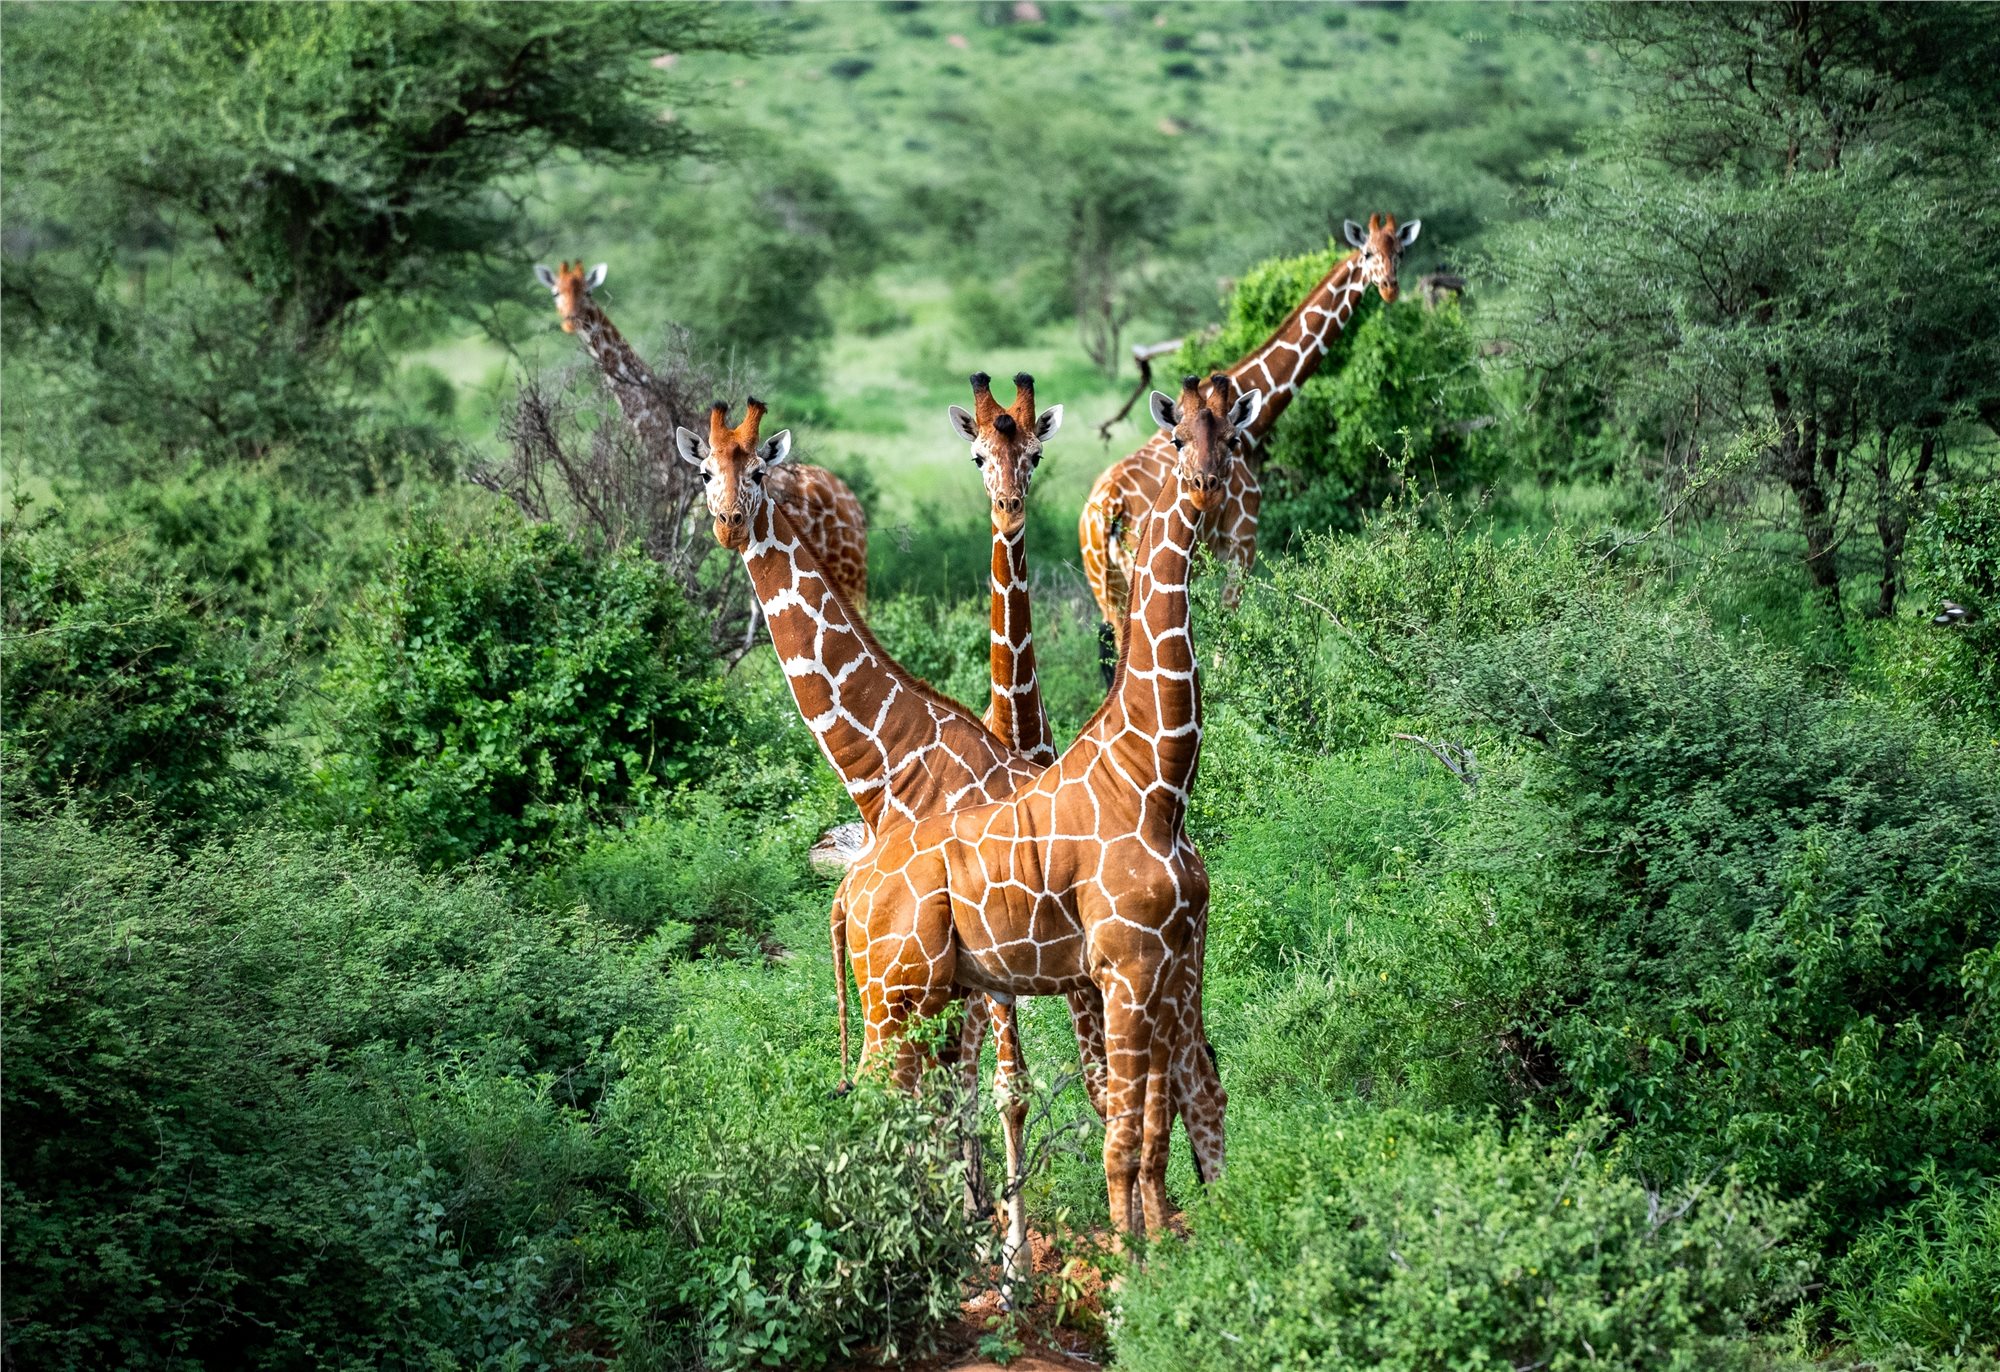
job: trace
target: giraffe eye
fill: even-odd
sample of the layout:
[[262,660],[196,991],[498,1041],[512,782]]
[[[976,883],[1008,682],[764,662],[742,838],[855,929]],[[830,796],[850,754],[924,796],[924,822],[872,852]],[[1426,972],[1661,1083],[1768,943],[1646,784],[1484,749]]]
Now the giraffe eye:
[[971,457],[971,461],[975,467],[983,468],[983,464],[986,459],[984,454],[974,449]]
[[764,483],[766,472],[761,468],[751,473],[751,478],[755,484],[761,485]]

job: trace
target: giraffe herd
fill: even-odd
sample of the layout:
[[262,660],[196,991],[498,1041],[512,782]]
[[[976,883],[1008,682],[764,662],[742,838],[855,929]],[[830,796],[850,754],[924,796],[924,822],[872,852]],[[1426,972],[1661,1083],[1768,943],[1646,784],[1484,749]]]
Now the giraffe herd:
[[[1196,545],[1205,543],[1231,567],[1231,589],[1253,561],[1260,490],[1252,457],[1371,284],[1393,302],[1400,257],[1421,226],[1377,215],[1344,230],[1353,247],[1268,339],[1230,368],[1150,398],[1157,434],[1097,479],[1079,522],[1083,565],[1117,651],[1106,700],[1060,754],[1038,684],[1025,538],[1026,504],[1043,448],[1062,425],[1061,405],[1037,412],[1032,376],[1016,374],[1012,403],[1002,406],[984,372],[971,377],[973,408],[949,407],[951,430],[969,445],[991,508],[989,703],[982,717],[915,678],[885,652],[866,624],[865,518],[851,491],[832,472],[789,462],[790,430],[762,436],[766,405],[751,397],[739,422],[717,401],[702,433],[670,421],[655,379],[592,297],[607,268],[535,268],[648,453],[696,468],[716,540],[742,559],[798,711],[861,815],[862,835],[829,909],[843,1076],[848,1056],[848,966],[863,1010],[862,1065],[884,1063],[898,1084],[913,1090],[928,1057],[908,1029],[965,1000],[954,1056],[967,1112],[973,1110],[980,1045],[991,1030],[1006,1158],[1004,1270],[1010,1287],[1025,1274],[1025,1070],[1015,1004],[1025,995],[1068,999],[1089,1098],[1105,1124],[1103,1158],[1114,1231],[1157,1230],[1169,1217],[1165,1178],[1173,1118],[1183,1120],[1201,1180],[1222,1174],[1226,1096],[1203,1027],[1201,1000],[1210,887],[1184,821],[1200,757],[1202,713],[1188,584]],[[977,1177],[977,1142],[967,1128],[968,1179]]]

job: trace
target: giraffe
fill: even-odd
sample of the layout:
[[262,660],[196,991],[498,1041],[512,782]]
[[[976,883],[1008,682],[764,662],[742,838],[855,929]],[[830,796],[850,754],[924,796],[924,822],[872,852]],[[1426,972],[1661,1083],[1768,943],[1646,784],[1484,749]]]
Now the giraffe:
[[[788,429],[760,443],[759,430],[768,407],[752,396],[741,424],[730,426],[723,403],[712,407],[707,440],[683,427],[674,436],[679,456],[700,471],[717,542],[742,556],[798,709],[861,814],[868,845],[884,830],[954,806],[1003,797],[1043,769],[1008,747],[969,711],[910,675],[881,648],[798,529],[789,507],[770,497],[771,474],[790,454]],[[977,1053],[991,1009],[983,996],[970,997],[958,1055],[967,1063],[968,1084],[976,1080]],[[841,999],[845,1000],[845,881],[830,910],[831,941]],[[1009,1014],[999,1022],[995,1049],[1003,1078],[1018,1058],[1014,1018]],[[1102,1033],[1094,1027],[1095,1000],[1081,997],[1072,1000],[1086,1059]],[[978,1202],[975,1140],[968,1147],[968,1199]],[[1052,411],[1034,427],[1052,435],[1061,417]],[[1103,1077],[1086,1066],[1086,1082]],[[976,1108],[968,1090],[966,1110]]]
[[[1201,1088],[1179,1101],[1194,1138],[1198,1127],[1217,1147],[1211,1176],[1219,1176],[1224,1092],[1208,1055],[1178,1041],[1185,1026],[1197,1024],[1208,893],[1206,869],[1185,831],[1186,805],[1198,766],[1202,718],[1188,594],[1189,566],[1204,518],[1224,496],[1236,431],[1253,423],[1263,398],[1216,374],[1204,399],[1198,377],[1185,377],[1179,401],[1156,393],[1151,408],[1171,423],[1176,461],[1141,531],[1127,629],[1111,695],[1057,763],[1007,798],[939,814],[882,834],[847,882],[848,916],[864,935],[851,954],[865,1012],[864,1060],[891,1053],[899,1083],[914,1085],[921,1052],[903,1030],[945,1007],[957,986],[984,990],[999,999],[1095,986],[1105,1008],[1109,1102],[1104,1157],[1113,1226],[1120,1234],[1159,1229],[1167,1215],[1164,1175],[1175,1094],[1168,1083],[1178,1063],[1201,1075]],[[1005,1271],[1017,1281],[1025,1258],[1025,1215],[1011,1208]],[[1009,1124],[1009,1176],[1018,1180],[1023,1143]]]
[[[676,447],[676,419],[664,385],[613,324],[593,294],[608,275],[608,264],[600,263],[585,271],[581,260],[552,269],[539,263],[534,269],[537,279],[553,293],[564,332],[579,336],[625,419],[652,460],[665,462]],[[823,565],[856,610],[865,613],[867,593],[866,514],[852,491],[838,476],[822,467],[791,463],[771,475],[771,493],[789,509],[801,533],[819,553]]]
[[[1062,406],[1036,414],[1032,375],[1016,373],[1013,405],[1003,408],[992,394],[989,374],[972,374],[973,412],[952,405],[947,412],[953,431],[970,444],[972,459],[988,492],[992,527],[989,642],[989,706],[982,720],[995,735],[1039,770],[1055,762],[1057,754],[1036,671],[1025,542],[1027,495],[1045,443],[1061,425]],[[972,996],[958,1050],[968,1086],[976,1071],[985,1018],[997,1023],[995,1099],[1003,1119],[1024,1121],[1028,1104],[1017,1054],[1018,1034],[1012,1001]],[[1102,1008],[1093,989],[1083,988],[1068,994],[1086,1093],[1101,1118],[1106,1110]]]
[[[1317,370],[1332,337],[1345,327],[1369,285],[1374,285],[1386,303],[1397,300],[1400,256],[1420,233],[1420,219],[1399,226],[1393,216],[1372,215],[1365,230],[1353,220],[1344,221],[1344,238],[1357,251],[1342,258],[1263,344],[1233,365],[1227,373],[1235,387],[1257,389],[1265,397],[1261,413],[1243,436],[1240,454],[1230,463],[1224,499],[1204,517],[1203,540],[1232,569],[1224,603],[1234,604],[1240,578],[1254,562],[1261,485],[1249,460],[1305,381]],[[1107,646],[1114,654],[1121,640],[1130,586],[1132,531],[1166,483],[1176,455],[1165,427],[1133,453],[1105,470],[1094,484],[1079,519],[1079,540],[1085,572],[1112,638]]]
[[1045,443],[1062,423],[1061,405],[1036,415],[1032,376],[1024,372],[1014,376],[1015,396],[1012,406],[1003,409],[991,392],[989,375],[976,372],[970,379],[976,411],[950,406],[948,414],[954,432],[971,444],[973,462],[980,470],[990,501],[992,532],[990,632],[989,648],[990,698],[983,722],[1001,739],[1032,762],[1046,766],[1057,756],[1036,673],[1025,544],[1025,501]]

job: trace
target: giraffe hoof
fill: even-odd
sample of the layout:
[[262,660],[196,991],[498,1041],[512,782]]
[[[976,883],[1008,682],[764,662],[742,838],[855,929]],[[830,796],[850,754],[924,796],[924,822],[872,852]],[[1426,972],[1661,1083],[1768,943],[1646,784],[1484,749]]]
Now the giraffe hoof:
[[842,1079],[829,1093],[829,1099],[840,1099],[849,1095],[853,1088],[853,1083]]

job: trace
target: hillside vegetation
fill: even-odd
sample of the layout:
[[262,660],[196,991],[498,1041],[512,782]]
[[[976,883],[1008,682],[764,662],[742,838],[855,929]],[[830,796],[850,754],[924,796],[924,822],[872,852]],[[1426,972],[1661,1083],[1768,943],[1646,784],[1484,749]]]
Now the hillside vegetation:
[[[5,1357],[22,1368],[834,1368],[1068,1348],[1128,1368],[2000,1368],[2000,292],[2000,16],[1982,7],[1029,4],[5,6],[0,229],[0,863]],[[1091,480],[1151,434],[1131,347],[1179,339],[1153,366],[1160,387],[1243,356],[1344,254],[1343,220],[1422,219],[1395,304],[1370,295],[1265,446],[1263,545],[1237,606],[1204,566],[1194,609],[1207,720],[1188,826],[1212,877],[1204,1013],[1229,1101],[1229,1172],[1203,1187],[1177,1141],[1168,1181],[1186,1229],[1111,1251],[1099,1125],[1061,1001],[1025,1001],[1037,1289],[1008,1313],[936,1079],[914,1100],[867,1079],[843,1097],[818,836],[853,817],[700,510],[683,520],[531,268],[578,258],[610,268],[596,299],[693,414],[752,392],[869,510],[870,625],[899,662],[975,709],[988,696],[987,499],[946,414],[973,371],[1026,372],[1067,417],[1035,479],[1027,527],[1042,689],[1065,743],[1104,699],[1075,523]]]

